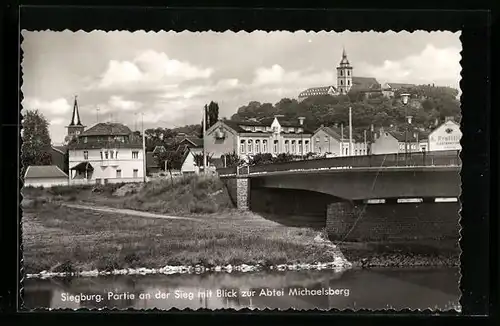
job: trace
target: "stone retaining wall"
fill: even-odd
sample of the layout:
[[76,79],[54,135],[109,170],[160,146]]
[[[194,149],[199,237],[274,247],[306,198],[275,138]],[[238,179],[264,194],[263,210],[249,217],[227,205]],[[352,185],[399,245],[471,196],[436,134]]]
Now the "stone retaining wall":
[[460,229],[459,218],[459,203],[392,204],[358,205],[346,202],[328,204],[326,224],[327,232],[331,240],[362,241],[401,240],[441,239],[455,238],[458,242]]

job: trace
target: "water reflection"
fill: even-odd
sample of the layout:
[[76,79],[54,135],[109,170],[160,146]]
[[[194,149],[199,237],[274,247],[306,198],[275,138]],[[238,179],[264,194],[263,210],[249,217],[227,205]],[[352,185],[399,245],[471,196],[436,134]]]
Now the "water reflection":
[[343,272],[323,271],[303,271],[244,273],[220,273],[197,275],[113,276],[108,277],[41,280],[29,279],[25,281],[24,301],[26,309],[43,308],[90,308],[147,309],[156,308],[161,309],[184,308],[197,309],[201,308],[214,309],[228,308],[273,309],[346,309],[382,309],[390,307],[396,309],[451,309],[457,307],[459,298],[459,269],[406,269],[352,270]]

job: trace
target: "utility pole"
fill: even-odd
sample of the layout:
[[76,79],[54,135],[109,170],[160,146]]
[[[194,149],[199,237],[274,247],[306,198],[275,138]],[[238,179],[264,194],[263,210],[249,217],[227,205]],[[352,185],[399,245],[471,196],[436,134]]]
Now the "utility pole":
[[203,106],[203,124],[202,128],[203,142],[203,173],[206,173],[206,150],[205,143],[206,123],[207,105]]
[[341,125],[341,156],[344,156],[344,145],[343,147],[344,141],[344,137],[343,126],[343,122]]
[[352,140],[352,109],[353,108],[349,107],[349,156],[352,156],[352,145],[353,147]]
[[364,142],[365,154],[366,156],[367,150],[367,132],[365,128],[364,133]]
[[142,117],[142,148],[143,168],[143,181],[146,182],[146,149],[145,142],[144,123],[144,113],[141,113]]

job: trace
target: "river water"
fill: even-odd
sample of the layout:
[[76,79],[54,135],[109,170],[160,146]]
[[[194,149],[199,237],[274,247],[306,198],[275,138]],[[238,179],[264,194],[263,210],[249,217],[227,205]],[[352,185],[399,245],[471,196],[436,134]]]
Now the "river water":
[[65,309],[91,308],[146,309],[157,308],[163,310],[174,308],[182,309],[187,308],[196,309],[200,308],[215,309],[229,308],[236,309],[244,308],[257,309],[298,309],[303,310],[316,309],[380,309],[393,308],[397,310],[404,309],[460,309],[459,270],[454,268],[412,269],[398,269],[349,270],[340,272],[330,270],[316,271],[261,272],[249,273],[223,273],[167,275],[86,277],[67,279],[56,278],[50,279],[27,279],[24,283],[24,303],[26,309],[43,308]]

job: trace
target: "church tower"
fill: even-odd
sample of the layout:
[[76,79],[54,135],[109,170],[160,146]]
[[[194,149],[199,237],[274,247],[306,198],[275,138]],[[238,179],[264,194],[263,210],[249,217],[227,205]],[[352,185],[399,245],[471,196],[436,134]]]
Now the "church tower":
[[70,124],[66,127],[68,130],[67,137],[66,135],[65,141],[68,142],[73,138],[80,134],[84,131],[85,127],[81,122],[80,118],[78,105],[77,101],[77,97],[75,94],[74,103],[72,117]]
[[344,47],[341,61],[337,69],[337,89],[340,94],[347,94],[352,86],[352,74],[353,68],[348,61],[346,53]]

